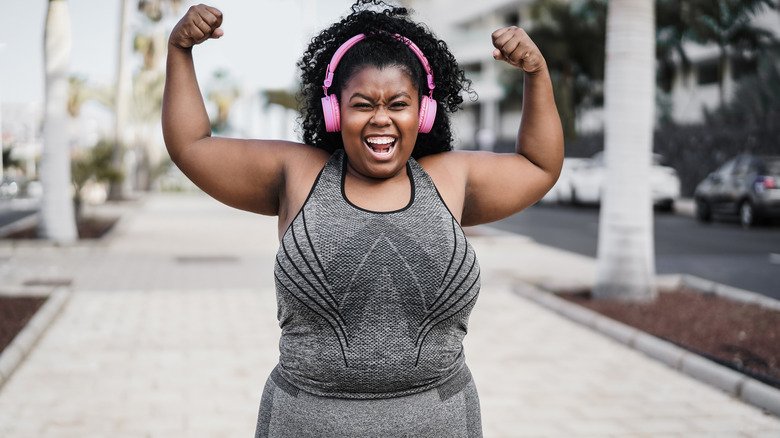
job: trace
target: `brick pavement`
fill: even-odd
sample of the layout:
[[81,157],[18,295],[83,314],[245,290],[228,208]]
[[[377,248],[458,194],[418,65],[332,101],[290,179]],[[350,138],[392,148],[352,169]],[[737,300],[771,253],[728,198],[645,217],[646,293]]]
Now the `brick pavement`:
[[[262,386],[277,357],[278,333],[271,267],[276,248],[275,220],[236,211],[198,195],[152,195],[126,213],[122,222],[106,242],[66,248],[0,242],[0,282],[6,290],[25,290],[28,279],[72,278],[74,293],[64,310],[7,384],[0,389],[0,437],[172,437],[251,437]],[[518,281],[584,283],[593,276],[593,260],[539,245],[523,237],[486,233],[478,229],[471,238],[483,267],[483,285],[466,340],[466,354],[480,392],[485,437],[566,436],[780,436],[780,421],[602,336],[569,321],[511,293]]]

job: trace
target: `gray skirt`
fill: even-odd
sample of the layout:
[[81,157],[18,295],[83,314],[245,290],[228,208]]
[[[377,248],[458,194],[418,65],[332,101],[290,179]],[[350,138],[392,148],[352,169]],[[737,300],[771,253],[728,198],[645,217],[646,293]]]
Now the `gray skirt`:
[[392,398],[367,400],[321,397],[299,390],[288,383],[275,369],[265,384],[260,405],[255,438],[351,437],[383,437],[482,438],[479,401],[476,389],[468,368],[464,366],[461,372],[442,386],[416,394]]

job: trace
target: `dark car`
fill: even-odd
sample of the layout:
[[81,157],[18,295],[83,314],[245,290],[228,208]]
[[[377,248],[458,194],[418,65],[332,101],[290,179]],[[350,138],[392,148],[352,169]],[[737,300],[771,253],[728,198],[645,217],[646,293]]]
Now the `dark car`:
[[780,156],[762,156],[743,154],[732,159],[713,172],[695,188],[694,198],[697,219],[704,222],[711,221],[714,215],[738,215],[743,226],[752,226],[763,220],[780,217]]

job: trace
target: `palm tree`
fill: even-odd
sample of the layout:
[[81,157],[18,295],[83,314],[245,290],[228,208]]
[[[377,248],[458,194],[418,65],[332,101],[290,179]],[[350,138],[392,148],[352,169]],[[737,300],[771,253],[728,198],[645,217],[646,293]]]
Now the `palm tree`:
[[217,114],[212,124],[212,130],[217,133],[225,133],[228,129],[228,119],[233,105],[240,96],[240,91],[234,80],[231,78],[230,74],[227,70],[221,69],[213,73],[207,94],[207,99],[215,104],[217,110]]
[[730,78],[729,49],[739,47],[754,51],[774,40],[773,33],[765,29],[755,26],[751,21],[752,17],[766,7],[775,8],[774,0],[689,0],[691,7],[691,38],[695,41],[702,44],[712,43],[717,44],[719,50],[718,65],[718,76],[720,107],[724,104],[727,97],[725,87]]
[[[128,90],[130,82],[130,76],[128,68],[128,32],[129,20],[131,12],[129,0],[122,0],[120,4],[120,17],[117,60],[114,96],[115,125],[114,133],[115,137],[112,154],[112,167],[119,169],[123,168],[124,148],[124,133],[128,107]],[[121,200],[125,195],[121,182],[113,182],[109,185],[108,198],[112,200]]]
[[639,301],[652,299],[656,296],[652,209],[649,181],[654,116],[655,70],[654,65],[655,37],[654,0],[609,0],[607,22],[605,82],[605,133],[606,185],[600,214],[597,267],[594,296],[598,298],[616,298]]
[[[118,169],[124,168],[124,150],[126,146],[124,134],[128,117],[129,105],[131,96],[130,91],[132,80],[128,69],[129,43],[129,22],[133,9],[133,5],[149,20],[156,23],[160,22],[164,16],[166,8],[173,13],[178,13],[182,0],[138,0],[134,2],[130,0],[122,0],[121,4],[117,62],[115,92],[115,139],[112,157],[112,166]],[[125,190],[120,182],[112,182],[109,189],[109,199],[123,199]]]
[[[539,0],[532,5],[531,14],[533,24],[528,33],[545,56],[553,77],[556,103],[559,110],[566,139],[573,139],[576,135],[575,127],[576,111],[583,105],[600,100],[600,83],[603,79],[604,57],[604,34],[607,0],[584,0],[571,2],[562,0]],[[519,75],[516,82],[522,82],[522,75]]]
[[71,32],[68,5],[65,0],[49,0],[45,29],[45,41],[44,54],[46,85],[46,100],[44,120],[44,145],[41,161],[41,181],[43,189],[39,228],[39,236],[63,244],[68,244],[77,240],[77,231],[71,193],[71,183],[67,129],[67,112],[69,85],[67,71],[71,47]]

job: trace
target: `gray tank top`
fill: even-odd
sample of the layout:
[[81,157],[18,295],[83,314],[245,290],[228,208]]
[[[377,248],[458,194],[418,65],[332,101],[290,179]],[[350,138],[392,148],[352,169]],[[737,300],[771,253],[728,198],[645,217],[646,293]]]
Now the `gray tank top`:
[[465,366],[462,342],[480,286],[479,266],[474,252],[460,227],[444,203],[430,177],[413,158],[406,164],[411,186],[411,197],[408,205],[397,211],[373,212],[351,204],[343,192],[347,160],[343,150],[336,150],[323,168],[301,210],[283,235],[276,259],[275,270],[279,323],[281,328],[279,374],[294,386],[316,395],[349,398],[385,398],[421,392],[441,385],[454,377]]

